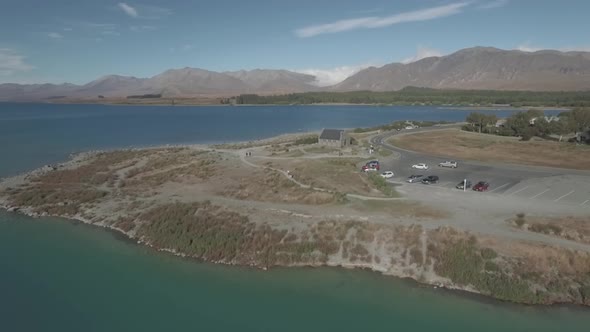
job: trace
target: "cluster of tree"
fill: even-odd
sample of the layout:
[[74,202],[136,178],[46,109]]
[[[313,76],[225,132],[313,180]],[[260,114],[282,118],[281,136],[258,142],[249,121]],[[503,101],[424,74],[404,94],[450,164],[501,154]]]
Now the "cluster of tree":
[[505,136],[513,136],[520,137],[524,140],[528,140],[535,136],[547,138],[554,134],[560,136],[585,132],[590,131],[590,108],[578,108],[573,110],[560,113],[558,119],[546,118],[544,112],[540,110],[529,110],[525,112],[518,112],[506,119],[506,122],[496,128],[497,118],[495,115],[488,115],[475,112],[469,114],[466,120],[469,123],[462,129],[470,131],[477,131],[481,133],[488,133],[497,134]]
[[400,130],[405,128],[410,125],[421,127],[429,127],[440,124],[446,124],[450,122],[446,121],[409,121],[411,122],[405,121],[396,121],[389,124],[372,127],[362,128],[358,128],[354,129],[353,133],[361,133],[375,131],[379,130],[383,131],[396,130]]
[[328,103],[371,104],[383,104],[406,105],[410,104],[427,105],[475,105],[480,106],[509,105],[514,107],[529,106],[546,106],[579,107],[590,106],[590,91],[552,92],[517,91],[473,90],[442,90],[426,88],[408,87],[398,91],[380,92],[364,91],[342,92],[312,92],[267,96],[261,96],[253,94],[245,94],[226,100],[241,104],[305,104]]
[[494,114],[489,114],[491,115],[476,112],[472,112],[467,116],[466,121],[468,124],[466,129],[470,131],[478,131],[479,133],[486,132],[490,133],[490,127],[496,124],[498,117]]
[[161,98],[162,96],[162,94],[146,94],[142,95],[133,95],[127,96],[127,99],[148,99]]

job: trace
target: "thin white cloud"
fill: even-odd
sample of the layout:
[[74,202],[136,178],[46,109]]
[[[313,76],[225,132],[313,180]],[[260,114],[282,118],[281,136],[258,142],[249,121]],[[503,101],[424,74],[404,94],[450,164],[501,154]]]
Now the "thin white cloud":
[[121,2],[116,5],[124,12],[124,13],[131,17],[136,18],[139,16],[139,15],[136,9],[133,7],[124,2]]
[[469,2],[461,2],[446,5],[402,13],[384,17],[379,17],[375,16],[341,20],[334,22],[325,24],[309,26],[295,30],[295,34],[301,38],[306,38],[329,33],[334,33],[359,29],[368,29],[385,27],[397,24],[411,22],[432,20],[461,13],[464,7],[468,6]]
[[68,32],[73,30],[73,29],[69,27],[65,27],[64,29],[63,27],[63,31],[68,31]]
[[492,1],[489,1],[478,6],[479,9],[491,9],[503,7],[509,3],[509,0],[496,0]]
[[105,30],[101,32],[102,35],[109,36],[118,36],[122,35],[117,31],[113,30]]
[[524,52],[535,52],[543,50],[555,50],[563,52],[590,52],[590,46],[568,46],[556,48],[543,47],[536,45],[534,45],[529,42],[525,42],[517,46],[515,49]]
[[526,42],[519,45],[518,45],[516,49],[523,52],[535,52],[540,50],[543,49],[532,45],[528,42]]
[[50,32],[46,35],[49,37],[53,39],[62,39],[63,37],[63,35],[59,33],[55,32]]
[[129,27],[130,30],[136,32],[150,31],[157,30],[157,27],[148,25],[134,25]]
[[78,22],[78,24],[86,28],[96,29],[113,30],[117,28],[119,24],[109,23],[105,23],[85,22]]
[[425,58],[432,57],[439,57],[445,55],[442,51],[427,47],[423,46],[419,46],[415,55],[411,57],[402,60],[401,62],[405,64],[406,64],[418,61]]
[[122,11],[127,15],[133,18],[142,19],[159,19],[163,18],[172,14],[172,10],[167,8],[149,5],[142,5],[134,4],[133,6],[129,4],[124,2],[119,2],[115,8]]
[[150,5],[142,5],[137,7],[140,15],[139,16],[140,18],[149,19],[160,19],[167,16],[171,15],[173,13],[171,9],[156,6]]
[[371,14],[376,13],[383,12],[383,9],[381,8],[372,8],[374,9],[369,9],[353,11],[352,13],[357,14]]
[[314,84],[321,87],[333,85],[341,82],[360,71],[375,64],[361,64],[363,65],[347,66],[342,66],[333,68],[323,69],[308,69],[292,70],[295,72],[316,76],[316,80]]
[[10,75],[17,72],[31,71],[34,67],[25,62],[25,57],[19,54],[11,49],[4,48],[0,48],[0,73],[5,76]]

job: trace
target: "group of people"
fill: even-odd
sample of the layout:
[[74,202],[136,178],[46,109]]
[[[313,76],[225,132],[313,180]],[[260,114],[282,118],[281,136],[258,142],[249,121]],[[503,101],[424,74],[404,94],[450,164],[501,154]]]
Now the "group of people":
[[252,154],[252,152],[246,152],[246,156],[251,156]]

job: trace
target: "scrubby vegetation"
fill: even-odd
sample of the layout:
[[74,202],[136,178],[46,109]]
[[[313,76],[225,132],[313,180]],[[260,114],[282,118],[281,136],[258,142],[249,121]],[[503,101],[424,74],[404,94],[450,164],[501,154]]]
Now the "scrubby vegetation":
[[446,121],[410,121],[412,122],[406,121],[396,121],[389,124],[382,125],[373,127],[363,128],[358,128],[354,129],[353,133],[362,133],[376,131],[381,131],[400,130],[406,128],[407,126],[430,127],[437,125],[450,123]]
[[287,178],[279,172],[268,169],[260,172],[256,177],[243,178],[237,183],[229,188],[219,192],[222,196],[232,197],[237,199],[246,200],[292,203],[299,203],[317,205],[326,204],[336,202],[342,202],[345,197],[337,192],[321,192],[308,188],[303,188]]
[[590,244],[590,218],[576,217],[552,218],[532,217],[522,223],[526,225],[526,229],[530,231],[559,237],[570,240]]
[[396,191],[395,190],[392,185],[387,182],[385,178],[384,178],[379,174],[375,172],[371,172],[370,174],[369,172],[369,179],[374,186],[385,195],[389,197],[393,197],[397,195]]
[[431,234],[434,241],[428,245],[428,251],[436,273],[452,280],[455,284],[476,289],[482,293],[499,299],[523,303],[546,303],[559,301],[590,304],[590,299],[584,295],[590,284],[590,255],[580,252],[573,252],[565,249],[531,244],[500,245],[501,252],[485,246],[475,237],[449,229],[439,230]]
[[296,145],[307,145],[314,144],[318,143],[319,139],[320,138],[316,135],[314,135],[312,136],[304,137],[296,139],[294,143]]
[[94,202],[106,196],[108,192],[94,189],[73,189],[69,190],[65,189],[56,190],[45,186],[39,186],[17,191],[12,197],[11,204],[15,206],[29,206],[34,207],[35,212],[40,213],[46,213],[50,215],[74,215],[78,213],[83,204]]
[[[197,202],[193,203],[174,203],[153,208],[139,216],[142,224],[137,234],[155,247],[169,249],[194,257],[210,261],[268,267],[275,265],[323,264],[330,255],[336,254],[347,233],[353,228],[362,228],[364,225],[354,222],[322,222],[311,228],[309,232],[298,236],[286,230],[276,230],[267,225],[258,225],[250,221],[248,217],[212,204],[208,202]],[[351,254],[363,258],[368,255],[367,250],[359,244],[350,248]]]
[[492,249],[479,249],[476,245],[476,238],[466,239],[441,245],[433,245],[428,252],[434,254],[435,260],[435,271],[440,275],[449,278],[459,285],[467,286],[471,286],[485,294],[489,294],[500,299],[528,303],[538,303],[539,299],[536,293],[532,291],[529,283],[518,276],[499,269],[497,263],[493,260],[498,256]]
[[590,91],[554,92],[512,91],[484,90],[442,90],[426,88],[407,87],[398,91],[379,92],[363,91],[341,92],[312,92],[281,95],[261,96],[252,94],[239,96],[234,98],[237,104],[303,104],[326,103],[375,104],[414,105],[475,105],[480,106],[503,105],[510,105],[515,107],[526,106],[550,106],[575,107],[590,106]]

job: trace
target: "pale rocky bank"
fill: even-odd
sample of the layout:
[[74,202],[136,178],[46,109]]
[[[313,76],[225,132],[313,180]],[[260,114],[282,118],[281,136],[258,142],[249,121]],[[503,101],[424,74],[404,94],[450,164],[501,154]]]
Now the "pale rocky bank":
[[279,141],[214,147],[186,146],[84,153],[62,164],[47,167],[0,181],[0,208],[36,217],[58,216],[116,230],[137,241],[163,251],[216,263],[252,266],[265,269],[275,266],[336,266],[370,269],[388,275],[415,279],[422,283],[479,293],[500,299],[522,303],[569,303],[590,305],[590,256],[589,252],[535,241],[524,241],[450,227],[445,221],[454,218],[454,211],[434,208],[383,190],[378,179],[358,172],[358,165],[365,160],[362,150],[353,147],[341,155],[329,149],[295,142],[303,137],[295,136]]

